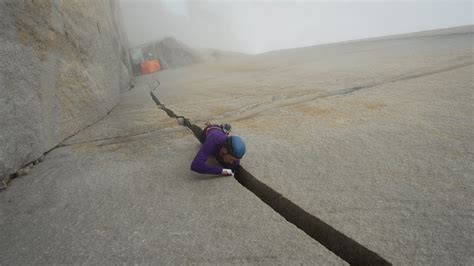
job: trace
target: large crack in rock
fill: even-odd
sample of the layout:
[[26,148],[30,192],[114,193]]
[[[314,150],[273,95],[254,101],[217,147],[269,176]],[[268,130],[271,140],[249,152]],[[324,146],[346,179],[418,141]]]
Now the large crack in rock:
[[[280,100],[264,103],[254,105],[249,108],[228,114],[224,114],[219,116],[214,116],[213,119],[221,120],[224,119],[229,122],[236,121],[240,121],[254,117],[260,114],[271,110],[308,102],[327,97],[347,95],[357,91],[371,88],[390,83],[409,80],[453,70],[469,66],[474,64],[474,62],[471,61],[458,64],[447,67],[436,69],[429,71],[422,71],[414,73],[409,73],[391,78],[383,81],[373,83],[359,84],[360,85],[346,88],[337,89],[332,91],[320,91],[316,93],[303,95]],[[172,117],[179,117],[168,109],[168,111],[164,110]],[[153,88],[149,87],[153,92],[159,85],[159,81],[157,81],[157,86]],[[171,114],[167,112],[172,112]]]
[[[293,224],[312,238],[317,241],[339,257],[352,265],[390,265],[392,264],[376,253],[370,250],[331,226],[320,219],[309,213],[285,197],[257,179],[243,167],[241,166],[234,177],[237,181],[283,217],[289,222]],[[178,115],[161,103],[154,93],[150,90],[150,96],[159,108],[166,112],[171,117],[177,119],[180,125],[185,126],[191,130],[200,143],[204,142],[201,136],[202,129],[198,126],[191,123],[189,119],[183,116]]]
[[430,71],[418,73],[413,73],[401,76],[391,79],[387,81],[380,82],[358,86],[346,89],[342,89],[330,92],[328,96],[332,96],[348,94],[359,90],[364,89],[370,88],[389,83],[408,80],[436,74],[453,70],[460,68],[466,67],[474,64],[474,62],[467,62],[460,64],[451,66]]

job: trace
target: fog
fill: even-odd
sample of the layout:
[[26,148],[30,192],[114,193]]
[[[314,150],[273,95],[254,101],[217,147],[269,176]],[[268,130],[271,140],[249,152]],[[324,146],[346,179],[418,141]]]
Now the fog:
[[474,24],[473,11],[473,1],[402,1],[382,1],[360,2],[356,1],[334,2],[312,1],[308,2],[294,1],[186,1],[120,0],[126,29],[131,47],[150,41],[172,36],[191,46],[255,54],[273,50],[292,48],[327,43],[410,32],[451,27],[470,24]]

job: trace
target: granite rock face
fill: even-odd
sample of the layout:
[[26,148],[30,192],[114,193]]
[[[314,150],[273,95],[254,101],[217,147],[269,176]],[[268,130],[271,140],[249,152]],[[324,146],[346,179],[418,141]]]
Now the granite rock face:
[[59,1],[53,0],[33,1],[1,0],[0,5],[0,141],[0,178],[16,171],[26,164],[38,158],[45,152],[51,149],[67,138],[104,117],[119,101],[120,93],[128,90],[130,78],[128,48],[127,40],[123,30],[118,1],[111,0]]
[[474,192],[474,142],[473,119],[474,26],[464,26],[455,28],[339,44],[332,44],[270,52],[241,59],[192,66],[160,72],[145,77],[159,79],[161,85],[154,91],[160,102],[175,113],[202,127],[206,121],[218,124],[224,122],[231,124],[235,135],[240,135],[246,142],[247,152],[241,162],[245,169],[262,182],[305,210],[395,265],[473,265],[474,224],[472,220]]

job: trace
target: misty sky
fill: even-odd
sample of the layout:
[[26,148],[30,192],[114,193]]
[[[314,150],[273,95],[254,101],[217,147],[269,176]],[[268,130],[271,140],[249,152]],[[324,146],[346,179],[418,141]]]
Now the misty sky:
[[130,0],[120,0],[126,30],[132,47],[150,41],[172,36],[191,46],[241,52],[254,54],[268,51],[371,37],[474,24],[474,1],[430,1],[426,0],[416,1],[333,1],[329,2],[315,1],[245,1],[241,0],[215,1],[188,1]]

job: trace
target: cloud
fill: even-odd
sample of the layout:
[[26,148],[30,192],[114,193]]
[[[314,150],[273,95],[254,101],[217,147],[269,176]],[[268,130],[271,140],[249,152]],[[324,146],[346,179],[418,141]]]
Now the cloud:
[[473,2],[456,2],[418,1],[414,2],[396,1],[371,1],[367,2],[347,1],[342,2],[300,1],[156,1],[141,1],[121,0],[122,10],[130,42],[133,45],[173,36],[189,45],[250,53],[259,53],[271,50],[283,49],[378,36],[473,24]]

